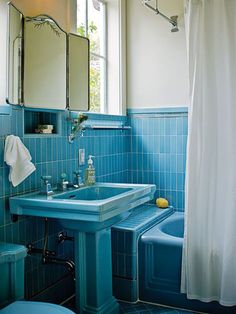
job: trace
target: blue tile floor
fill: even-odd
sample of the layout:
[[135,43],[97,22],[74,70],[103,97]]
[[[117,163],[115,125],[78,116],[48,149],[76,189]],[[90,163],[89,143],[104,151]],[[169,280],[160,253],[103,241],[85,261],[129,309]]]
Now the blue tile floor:
[[[193,312],[177,309],[161,306],[143,303],[140,302],[136,304],[132,304],[124,302],[119,301],[120,307],[120,314],[193,314],[196,312]],[[75,311],[75,300],[74,298],[68,302],[64,306],[72,310],[73,311]]]
[[195,312],[191,312],[183,310],[171,308],[155,305],[148,304],[144,303],[131,304],[122,302],[119,302],[120,306],[120,313],[124,314],[129,314],[133,313],[138,314],[182,314],[192,314]]

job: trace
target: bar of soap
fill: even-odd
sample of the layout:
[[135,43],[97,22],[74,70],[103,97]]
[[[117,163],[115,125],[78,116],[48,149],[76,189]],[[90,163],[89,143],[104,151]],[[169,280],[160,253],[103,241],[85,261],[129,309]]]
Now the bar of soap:
[[156,201],[156,205],[160,208],[165,208],[169,207],[169,205],[168,200],[167,200],[164,198],[157,198]]

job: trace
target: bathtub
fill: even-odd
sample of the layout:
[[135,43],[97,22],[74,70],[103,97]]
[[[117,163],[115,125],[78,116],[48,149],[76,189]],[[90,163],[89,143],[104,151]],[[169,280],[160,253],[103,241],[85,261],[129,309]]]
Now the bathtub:
[[184,226],[184,217],[183,213],[179,213],[175,212],[175,213],[143,234],[140,239],[139,244],[139,296],[141,300],[147,300],[151,302],[159,302],[159,296],[165,291],[171,291],[174,293],[178,293],[180,289],[181,261],[182,259],[183,234]]
[[140,238],[138,246],[138,253],[139,275],[138,281],[139,285],[139,299],[145,302],[149,302],[183,308],[198,311],[210,313],[236,313],[236,307],[224,307],[215,302],[205,303],[194,300],[188,300],[185,294],[180,293],[181,272],[184,224],[184,214],[180,212],[176,212],[144,233]]

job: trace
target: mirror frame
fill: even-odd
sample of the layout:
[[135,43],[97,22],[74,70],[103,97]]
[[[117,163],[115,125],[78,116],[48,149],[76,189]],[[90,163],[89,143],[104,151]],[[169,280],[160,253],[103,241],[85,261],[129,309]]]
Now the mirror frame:
[[[23,101],[23,95],[24,91],[23,86],[23,76],[24,68],[23,53],[24,39],[23,30],[24,16],[22,12],[13,4],[12,3],[8,3],[8,7],[7,26],[7,40],[6,44],[7,56],[6,62],[7,62],[6,85],[6,102],[8,105],[12,105],[17,106],[17,105],[24,106]],[[10,88],[9,84],[10,78],[10,10],[12,6],[16,11],[18,11],[21,16],[21,49],[20,60],[21,64],[20,73],[20,90],[18,90],[18,92],[20,103],[12,103],[10,100],[10,93],[9,88]]]
[[[55,19],[48,15],[43,13],[32,17],[26,16],[13,4],[10,1],[8,4],[8,18],[7,41],[7,83],[6,100],[7,104],[12,105],[16,105],[21,106],[27,108],[51,110],[62,110],[64,109],[53,108],[31,107],[28,105],[26,106],[24,102],[24,61],[25,63],[24,56],[25,56],[24,51],[24,43],[25,39],[24,30],[24,24],[26,19],[35,19],[40,16],[44,16],[52,20],[57,26],[66,36],[66,87],[65,85],[66,93],[66,102],[64,110],[70,110],[69,83],[69,36],[73,36],[81,38],[88,42],[88,81],[87,83],[88,87],[87,92],[88,90],[88,100],[87,109],[72,109],[72,111],[90,111],[90,43],[89,38],[81,36],[77,34],[72,33],[68,33],[61,28]],[[21,46],[21,53],[20,57],[21,63],[20,76],[21,86],[20,95],[19,100],[20,98],[20,103],[15,104],[10,102],[9,97],[9,82],[10,78],[9,71],[10,67],[9,52],[9,48],[10,44],[9,39],[10,39],[9,35],[10,27],[10,8],[11,6],[15,9],[20,13],[22,17],[21,24],[22,31]]]
[[[89,38],[72,33],[67,33],[67,74],[67,99],[68,103],[67,104],[67,109],[73,111],[89,111],[90,109],[90,42]],[[75,37],[80,38],[87,41],[88,43],[88,53],[87,57],[88,61],[88,65],[87,66],[88,72],[87,76],[88,76],[87,86],[88,98],[87,109],[80,109],[76,110],[74,109],[70,109],[70,82],[69,84],[70,78],[70,65],[69,58],[70,53],[69,48],[69,38],[70,36],[74,36]]]

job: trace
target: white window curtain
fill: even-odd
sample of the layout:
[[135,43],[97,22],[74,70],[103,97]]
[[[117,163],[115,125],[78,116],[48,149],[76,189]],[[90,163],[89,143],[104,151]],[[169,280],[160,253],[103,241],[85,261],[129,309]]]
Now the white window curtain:
[[186,21],[190,84],[190,94],[191,104],[189,112],[189,130],[187,163],[185,231],[183,255],[181,292],[186,293],[189,299],[197,299],[207,302],[215,300],[226,307],[236,305],[236,0],[190,0],[185,2],[186,8]]

